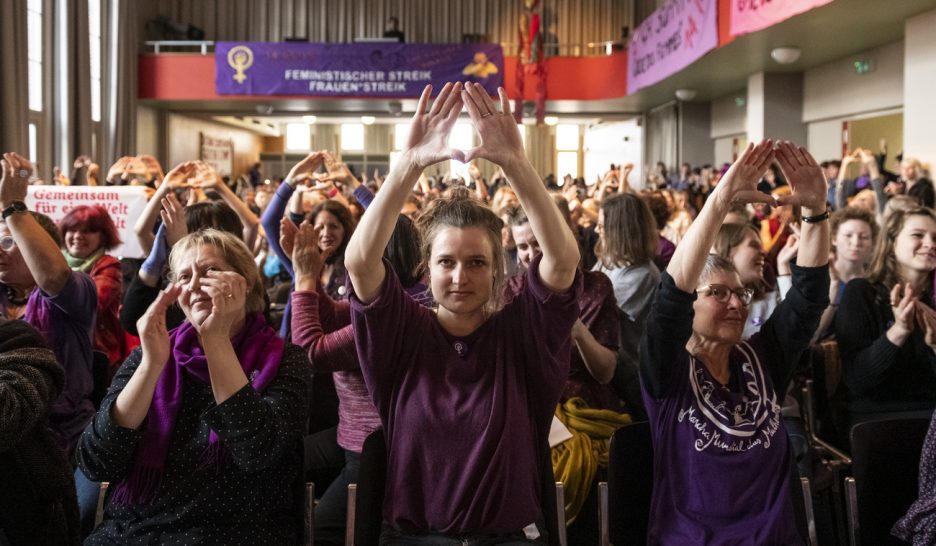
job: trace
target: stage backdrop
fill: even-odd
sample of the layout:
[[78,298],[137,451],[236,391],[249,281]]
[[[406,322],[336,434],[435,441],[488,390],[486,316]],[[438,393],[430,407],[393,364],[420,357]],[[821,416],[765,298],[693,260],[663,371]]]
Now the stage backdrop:
[[143,258],[144,254],[134,232],[134,224],[141,215],[147,203],[146,188],[142,186],[61,186],[29,185],[26,203],[29,209],[46,215],[57,223],[72,209],[80,205],[102,205],[107,209],[117,228],[123,244],[107,253],[117,257]]
[[426,84],[432,84],[436,94],[447,81],[472,81],[482,84],[490,94],[496,95],[498,86],[503,85],[504,62],[502,49],[499,45],[483,44],[416,44],[382,43],[332,44],[316,43],[217,42],[215,49],[216,84],[217,94],[260,95],[291,95],[365,97],[418,97]]
[[658,82],[688,66],[718,45],[717,0],[670,0],[638,26],[628,43],[628,69],[627,90],[628,94]]
[[766,28],[799,14],[829,3],[833,0],[731,0],[730,27],[732,36],[737,36]]

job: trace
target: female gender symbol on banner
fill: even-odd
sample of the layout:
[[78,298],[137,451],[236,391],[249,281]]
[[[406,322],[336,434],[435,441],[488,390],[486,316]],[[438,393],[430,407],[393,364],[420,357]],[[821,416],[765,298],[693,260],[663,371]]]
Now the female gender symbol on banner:
[[249,47],[242,45],[231,48],[227,56],[229,65],[237,71],[233,78],[241,85],[246,78],[244,71],[252,65],[253,61],[253,52]]

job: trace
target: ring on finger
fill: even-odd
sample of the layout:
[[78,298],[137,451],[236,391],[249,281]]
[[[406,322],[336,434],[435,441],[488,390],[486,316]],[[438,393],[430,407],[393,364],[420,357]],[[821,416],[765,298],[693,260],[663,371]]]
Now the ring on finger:
[[487,112],[483,114],[482,113],[481,118],[485,118],[493,115],[493,113],[491,112]]

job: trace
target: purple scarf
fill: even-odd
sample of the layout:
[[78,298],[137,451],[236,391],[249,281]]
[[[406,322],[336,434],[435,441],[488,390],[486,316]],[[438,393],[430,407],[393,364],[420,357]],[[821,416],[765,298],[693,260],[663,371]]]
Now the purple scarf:
[[[183,373],[203,384],[210,385],[208,365],[195,328],[186,320],[182,325],[170,332],[171,356],[157,382],[152,402],[147,415],[146,428],[136,450],[135,456],[126,478],[117,485],[112,499],[116,504],[139,505],[151,502],[160,485],[178,412],[183,403]],[[254,390],[261,393],[278,374],[285,343],[265,322],[261,313],[251,313],[246,316],[244,327],[231,340],[239,361]],[[209,435],[208,444],[201,456],[200,466],[219,466],[226,454],[216,433],[212,430]]]

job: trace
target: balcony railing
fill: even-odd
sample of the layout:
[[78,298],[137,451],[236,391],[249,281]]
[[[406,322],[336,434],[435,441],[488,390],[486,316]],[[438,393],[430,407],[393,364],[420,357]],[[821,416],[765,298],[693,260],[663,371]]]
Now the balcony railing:
[[[619,41],[600,41],[581,44],[544,43],[543,47],[544,53],[548,56],[569,56],[573,57],[594,56],[605,56],[610,55],[617,51],[623,51],[627,43]],[[162,41],[145,41],[145,53],[198,53],[202,55],[207,55],[214,52],[214,41],[193,41],[187,40],[177,41],[166,40]],[[516,54],[519,44],[515,43],[500,43],[506,55]],[[368,38],[361,38],[365,42]]]

